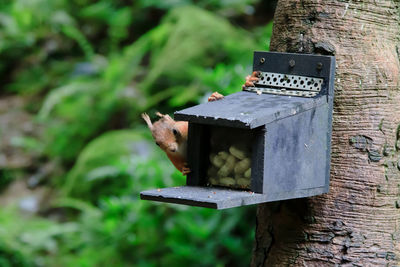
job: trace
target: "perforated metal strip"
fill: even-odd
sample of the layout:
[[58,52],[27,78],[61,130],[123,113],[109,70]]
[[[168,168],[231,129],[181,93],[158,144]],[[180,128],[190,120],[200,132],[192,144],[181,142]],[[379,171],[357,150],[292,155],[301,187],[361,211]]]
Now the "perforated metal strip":
[[261,72],[259,78],[258,82],[254,83],[256,87],[248,87],[243,90],[265,93],[295,96],[312,97],[317,95],[322,89],[323,79],[303,76],[282,74],[279,73]]
[[283,88],[281,89],[266,88],[260,87],[248,87],[243,90],[248,91],[250,91],[264,93],[275,94],[292,96],[311,97],[317,96],[318,92],[307,91],[293,90],[287,90]]

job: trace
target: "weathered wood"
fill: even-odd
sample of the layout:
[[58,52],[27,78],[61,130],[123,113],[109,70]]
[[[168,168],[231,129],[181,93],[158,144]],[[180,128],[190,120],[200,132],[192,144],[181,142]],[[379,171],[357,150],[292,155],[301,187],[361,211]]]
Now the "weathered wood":
[[329,194],[308,199],[287,201],[259,206],[257,216],[256,242],[251,266],[391,266],[399,264],[400,258],[400,68],[400,26],[399,1],[379,0],[335,1],[305,0],[299,1],[280,0],[275,13],[273,37],[271,44],[271,51],[314,53],[335,55],[337,63],[332,141],[331,186]]

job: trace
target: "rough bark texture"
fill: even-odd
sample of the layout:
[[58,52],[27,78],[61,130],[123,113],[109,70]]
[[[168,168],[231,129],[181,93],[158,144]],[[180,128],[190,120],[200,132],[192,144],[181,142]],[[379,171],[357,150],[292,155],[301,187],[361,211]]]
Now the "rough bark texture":
[[275,13],[273,37],[271,41],[271,51],[279,51],[335,55],[337,61],[333,126],[330,193],[312,198],[286,201],[259,206],[257,216],[256,243],[251,266],[393,266],[399,264],[400,258],[400,80],[400,26],[399,1],[379,0],[337,1],[309,0],[280,0]]

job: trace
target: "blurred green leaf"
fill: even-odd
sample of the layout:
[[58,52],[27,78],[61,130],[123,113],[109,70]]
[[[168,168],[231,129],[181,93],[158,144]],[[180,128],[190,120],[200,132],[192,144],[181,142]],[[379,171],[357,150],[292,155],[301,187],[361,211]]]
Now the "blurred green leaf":
[[[151,116],[157,111],[170,114],[175,110],[201,102],[207,94],[217,91],[226,95],[240,90],[246,75],[251,72],[253,50],[268,50],[269,37],[272,32],[272,24],[264,26],[255,25],[250,16],[255,12],[254,5],[259,0],[168,0],[111,1],[107,0],[17,0],[0,2],[0,80],[4,86],[3,94],[12,94],[28,99],[29,105],[35,107],[25,110],[36,116],[40,129],[32,135],[28,132],[11,138],[12,146],[39,156],[35,166],[17,172],[29,175],[48,161],[60,161],[61,173],[50,173],[51,180],[42,183],[54,187],[49,199],[45,198],[45,209],[38,214],[26,216],[17,206],[3,207],[0,211],[0,266],[239,266],[248,265],[253,244],[255,207],[246,207],[222,211],[142,201],[138,198],[141,190],[181,185],[187,181],[151,139],[150,131],[138,125],[144,125],[139,115],[146,110]],[[16,178],[15,172],[4,168],[0,173],[0,188],[6,189]],[[237,27],[238,23],[245,24],[247,30]]]

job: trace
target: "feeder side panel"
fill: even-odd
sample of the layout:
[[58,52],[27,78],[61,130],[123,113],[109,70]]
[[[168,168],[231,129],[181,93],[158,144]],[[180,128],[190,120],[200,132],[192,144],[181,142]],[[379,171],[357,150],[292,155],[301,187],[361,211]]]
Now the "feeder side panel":
[[266,131],[265,127],[261,127],[255,130],[255,137],[253,141],[252,152],[252,163],[251,170],[252,168],[251,183],[251,191],[258,193],[263,193],[264,173],[264,164],[266,155],[265,154],[265,143]]
[[325,105],[269,124],[265,127],[267,128],[265,152],[266,157],[264,171],[264,184],[263,193],[268,195],[277,194],[285,192],[293,192],[293,195],[289,194],[290,198],[303,197],[294,191],[305,190],[317,188],[325,186],[327,173],[326,170],[329,166],[329,158],[326,157],[330,142],[327,140],[329,129],[328,111],[329,107],[326,103]]
[[332,128],[333,106],[334,92],[335,70],[336,62],[334,56],[331,61],[330,72],[330,76],[328,81],[327,82],[328,93],[329,93],[327,97],[328,101],[329,108],[328,123],[328,129],[327,136],[328,144],[328,148],[326,152],[327,162],[328,160],[328,165],[326,169],[326,173],[325,192],[329,192],[330,180],[330,170],[331,148]]

